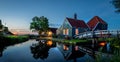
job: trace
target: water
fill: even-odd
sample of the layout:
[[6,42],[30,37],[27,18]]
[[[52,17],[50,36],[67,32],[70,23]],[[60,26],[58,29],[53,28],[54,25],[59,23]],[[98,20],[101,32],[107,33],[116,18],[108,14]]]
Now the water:
[[47,42],[41,41],[43,42],[38,42],[34,40],[30,40],[28,41],[27,41],[23,43],[18,44],[5,47],[6,46],[2,47],[4,46],[0,46],[1,49],[0,50],[1,55],[0,58],[0,62],[84,62],[89,61],[93,62],[94,58],[93,60],[93,57],[87,54],[82,52],[77,49],[76,45],[69,45],[60,43],[56,43],[51,41]]

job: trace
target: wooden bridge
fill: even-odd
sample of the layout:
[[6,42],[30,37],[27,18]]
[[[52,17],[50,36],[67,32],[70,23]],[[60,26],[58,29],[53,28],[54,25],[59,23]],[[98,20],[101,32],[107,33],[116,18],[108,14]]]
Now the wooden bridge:
[[80,35],[75,35],[75,38],[87,38],[100,37],[98,38],[105,37],[120,37],[120,30],[99,30],[95,31],[89,31],[78,34]]

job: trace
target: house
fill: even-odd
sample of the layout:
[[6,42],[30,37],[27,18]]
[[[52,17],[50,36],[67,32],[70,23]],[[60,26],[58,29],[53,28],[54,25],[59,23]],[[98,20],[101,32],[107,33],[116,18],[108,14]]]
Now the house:
[[87,25],[83,20],[79,20],[77,19],[77,15],[75,13],[74,18],[70,18],[66,17],[63,23],[59,29],[57,30],[57,34],[60,35],[62,35],[72,37],[75,35],[79,35],[78,34],[89,30],[89,29]]
[[90,29],[90,30],[94,31],[95,30],[107,30],[108,26],[108,24],[103,20],[99,17],[97,16],[95,16],[87,23]]
[[[79,20],[79,19],[77,19],[77,15],[75,13],[74,18],[69,18],[67,17],[65,19],[63,23],[60,27],[59,29],[57,29],[57,35],[59,35],[60,36],[61,35],[63,38],[64,36],[69,36],[69,37],[72,37],[79,34],[79,33],[82,33],[87,31],[90,31],[91,30],[91,31],[95,31],[95,30],[107,30],[108,27],[108,24],[103,20],[100,17],[97,16],[95,16],[86,24],[83,20]],[[64,36],[63,35],[64,35]]]

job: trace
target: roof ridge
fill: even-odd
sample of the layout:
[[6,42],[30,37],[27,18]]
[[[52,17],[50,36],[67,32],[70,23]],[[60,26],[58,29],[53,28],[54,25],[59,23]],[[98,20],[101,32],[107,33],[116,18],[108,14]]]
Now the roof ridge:
[[94,18],[98,21],[96,22],[100,22],[98,18],[100,17],[96,16]]
[[97,17],[98,21],[99,22],[105,24],[107,23],[102,19],[99,17]]

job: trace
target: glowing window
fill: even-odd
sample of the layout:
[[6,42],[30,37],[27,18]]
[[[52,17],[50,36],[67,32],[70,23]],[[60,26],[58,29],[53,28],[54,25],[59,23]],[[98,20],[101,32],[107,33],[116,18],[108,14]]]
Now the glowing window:
[[77,35],[79,34],[79,30],[77,28],[75,31],[76,36]]
[[65,29],[63,29],[63,35],[65,35]]
[[68,29],[64,29],[63,32],[64,35],[68,35],[69,34],[69,30]]
[[69,30],[67,28],[66,30],[66,35],[68,35],[69,34]]

